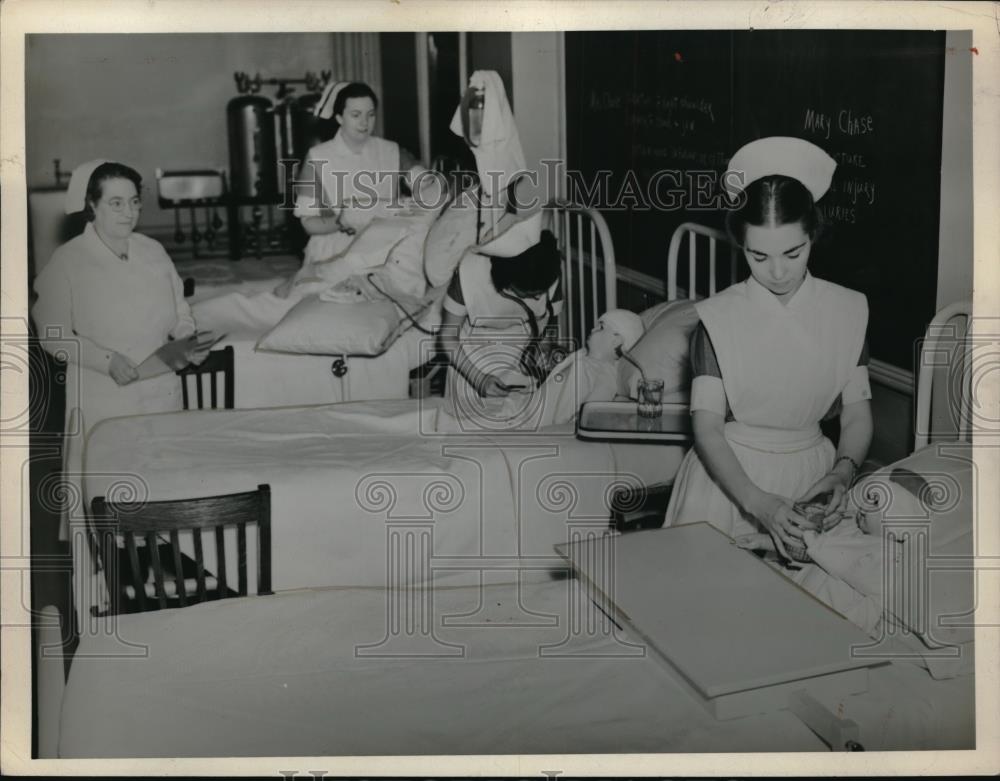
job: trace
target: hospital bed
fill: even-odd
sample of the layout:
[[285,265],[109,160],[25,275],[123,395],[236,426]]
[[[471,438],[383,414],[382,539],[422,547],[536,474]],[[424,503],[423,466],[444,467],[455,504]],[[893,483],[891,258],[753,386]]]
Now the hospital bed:
[[[417,328],[410,328],[380,355],[312,355],[262,351],[255,348],[263,332],[231,332],[219,347],[232,346],[235,352],[237,409],[331,403],[336,401],[408,398],[410,372],[428,361],[436,353],[435,337]],[[551,202],[545,210],[545,220],[556,235],[563,262],[565,314],[560,323],[560,336],[584,343],[587,331],[599,312],[614,307],[616,299],[614,250],[607,225],[599,211],[565,202]],[[228,264],[216,261],[187,268],[195,280],[195,304],[207,301],[206,289],[220,296],[230,292],[254,293],[270,291],[292,273],[266,278],[267,263],[276,268],[275,261],[240,261],[253,265],[253,271],[238,275],[228,272]],[[432,331],[440,321],[440,303],[422,319],[422,326]]]
[[248,296],[272,290],[301,267],[301,261],[293,255],[276,255],[262,258],[245,258],[238,261],[216,258],[187,258],[174,261],[175,267],[186,288],[186,300],[191,305],[230,293],[240,293]]
[[[635,639],[592,609],[579,580],[556,578],[551,546],[575,530],[596,530],[608,524],[608,495],[633,481],[651,483],[650,461],[675,472],[684,448],[659,448],[650,460],[648,446],[579,442],[568,428],[514,436],[398,437],[434,414],[433,408],[399,401],[293,409],[187,413],[107,421],[97,428],[88,448],[87,496],[127,483],[130,473],[151,499],[240,490],[265,478],[273,487],[275,589],[284,593],[120,618],[113,635],[84,635],[68,681],[60,719],[60,756],[223,756],[407,754],[824,751],[828,747],[787,710],[718,723],[684,693],[683,683],[648,654],[635,654]],[[868,693],[823,704],[858,724],[867,750],[961,749],[975,746],[974,679],[967,675],[937,681],[915,664],[895,663],[871,670]],[[392,572],[384,564],[389,541],[405,552],[431,551],[431,557],[411,556]],[[354,517],[329,497],[353,490]],[[295,548],[279,549],[281,523],[298,538]],[[131,649],[156,651],[140,665],[127,659]],[[399,611],[420,605],[419,617]]]

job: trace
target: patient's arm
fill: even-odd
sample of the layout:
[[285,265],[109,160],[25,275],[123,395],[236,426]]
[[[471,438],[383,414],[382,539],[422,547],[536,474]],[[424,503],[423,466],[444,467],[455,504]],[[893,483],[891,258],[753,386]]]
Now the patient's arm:
[[301,221],[303,228],[308,235],[322,235],[334,233],[340,231],[351,233],[353,229],[342,225],[339,213],[334,213],[329,211],[320,216],[303,217]]

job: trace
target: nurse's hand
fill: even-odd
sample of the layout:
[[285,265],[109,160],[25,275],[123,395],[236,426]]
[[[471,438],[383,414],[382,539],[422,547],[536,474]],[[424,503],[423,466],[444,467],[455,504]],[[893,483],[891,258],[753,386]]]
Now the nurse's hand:
[[119,386],[125,386],[138,379],[138,372],[136,367],[126,356],[116,352],[112,354],[108,369],[108,373]]
[[752,507],[748,507],[749,511],[771,536],[780,554],[787,559],[791,559],[785,546],[801,547],[803,535],[802,527],[808,525],[806,519],[796,512],[791,502],[786,498],[773,494],[762,492]]
[[195,366],[200,366],[207,358],[210,352],[210,347],[189,352],[186,356],[189,363]]
[[477,386],[477,391],[481,397],[488,398],[507,397],[514,388],[508,386],[494,375],[486,374]]
[[801,503],[824,501],[824,512],[822,524],[822,531],[826,531],[835,527],[843,517],[847,510],[848,493],[847,486],[843,477],[836,473],[830,473],[814,483],[797,501]]

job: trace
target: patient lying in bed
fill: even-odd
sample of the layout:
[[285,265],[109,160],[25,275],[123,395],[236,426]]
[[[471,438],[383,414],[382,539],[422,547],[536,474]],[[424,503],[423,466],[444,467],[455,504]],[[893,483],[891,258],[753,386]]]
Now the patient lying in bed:
[[438,412],[437,432],[448,432],[485,430],[532,429],[573,422],[582,403],[593,401],[611,401],[616,395],[621,351],[630,349],[644,333],[641,318],[633,312],[618,309],[609,311],[602,315],[588,337],[586,348],[574,352],[557,365],[539,387],[533,389],[533,382],[527,376],[514,373],[503,378],[506,386],[513,389],[509,396],[498,398],[469,398],[455,395],[444,402]]
[[[892,646],[896,659],[921,660],[934,678],[946,678],[972,671],[973,623],[969,617],[976,604],[973,570],[960,564],[973,556],[973,466],[970,448],[962,442],[927,446],[906,458],[860,479],[851,490],[846,511],[836,526],[804,532],[805,555],[795,571],[783,570],[792,580],[864,630],[881,644],[883,654]],[[742,547],[773,550],[773,543],[767,535],[750,534],[735,541]]]
[[205,327],[231,333],[265,333],[275,326],[305,296],[332,288],[356,274],[369,270],[378,270],[381,278],[392,289],[416,296],[424,294],[423,256],[422,252],[424,239],[435,217],[435,210],[408,204],[373,219],[341,253],[324,261],[308,263],[273,290],[250,296],[237,292],[199,302],[196,306],[199,323],[209,323]]

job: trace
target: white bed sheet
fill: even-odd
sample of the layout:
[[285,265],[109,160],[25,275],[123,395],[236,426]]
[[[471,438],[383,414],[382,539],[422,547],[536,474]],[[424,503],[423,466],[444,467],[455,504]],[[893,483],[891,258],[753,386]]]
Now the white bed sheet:
[[185,300],[192,305],[202,301],[231,293],[240,293],[248,297],[263,292],[270,291],[294,274],[302,265],[300,258],[289,255],[280,255],[260,258],[246,258],[236,261],[223,258],[180,259],[173,261],[177,271],[182,280],[190,279],[194,280],[194,290],[192,295]]
[[332,371],[336,357],[257,351],[255,346],[262,334],[242,333],[230,334],[216,349],[232,346],[234,350],[235,374],[235,408],[240,409],[325,404],[354,399],[375,400],[409,398],[409,372],[421,364],[419,360],[421,341],[430,338],[412,329],[406,333],[383,354],[371,357],[351,357],[346,359],[347,374],[339,378]]
[[[89,435],[84,460],[86,502],[99,495],[136,501],[188,498],[247,491],[265,482],[271,486],[273,587],[277,589],[331,586],[384,586],[394,569],[387,560],[389,535],[398,532],[429,538],[435,578],[492,568],[503,573],[524,566],[544,566],[555,558],[553,547],[581,529],[606,528],[613,491],[659,482],[676,473],[683,455],[682,447],[598,443],[576,441],[571,424],[531,434],[438,435],[433,433],[439,399],[371,402],[252,410],[205,411],[128,417],[103,421]],[[418,580],[433,576],[421,562],[394,577]],[[637,448],[646,458],[628,452]]]
[[[417,621],[411,633],[387,633],[388,592],[377,588],[294,592],[205,604],[177,610],[120,617],[116,633],[84,636],[74,659],[62,707],[60,747],[61,757],[402,755],[548,753],[826,751],[825,745],[787,710],[718,723],[681,686],[665,664],[597,616],[588,630],[578,617],[593,616],[575,579],[502,586],[433,590],[426,624]],[[894,663],[872,671],[868,693],[823,703],[858,723],[866,750],[970,748],[974,741],[973,678],[933,681],[922,669]],[[476,623],[455,624],[456,618],[481,605],[489,606]],[[532,626],[523,620],[525,607],[536,615]]]

